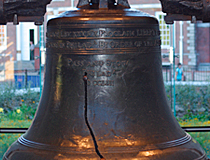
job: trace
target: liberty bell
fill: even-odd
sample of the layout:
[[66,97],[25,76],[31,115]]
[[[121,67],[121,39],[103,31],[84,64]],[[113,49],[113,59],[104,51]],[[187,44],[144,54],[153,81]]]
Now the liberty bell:
[[157,19],[152,16],[140,11],[130,9],[129,3],[125,0],[94,0],[90,1],[86,0],[80,0],[76,10],[68,11],[55,18],[48,21],[47,32],[47,56],[43,91],[39,106],[34,119],[28,131],[15,142],[12,145],[4,155],[3,160],[98,160],[102,159],[111,160],[207,160],[206,154],[197,142],[192,139],[190,135],[183,131],[174,117],[167,101],[162,75],[162,68],[160,44],[161,44],[159,26]]

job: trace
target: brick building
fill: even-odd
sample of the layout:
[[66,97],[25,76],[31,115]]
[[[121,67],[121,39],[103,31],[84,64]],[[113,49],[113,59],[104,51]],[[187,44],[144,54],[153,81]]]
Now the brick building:
[[[210,26],[209,24],[199,23],[194,24],[190,22],[175,22],[175,29],[171,26],[166,25],[164,21],[164,13],[161,12],[161,6],[159,0],[130,0],[129,2],[132,8],[141,10],[155,16],[159,20],[160,26],[162,45],[161,44],[163,59],[163,65],[170,66],[169,55],[170,49],[173,45],[173,38],[175,41],[175,54],[179,56],[176,60],[176,64],[180,62],[186,67],[195,67],[199,69],[203,67],[210,68],[210,48],[209,44],[210,42],[209,38]],[[6,73],[17,68],[24,70],[25,69],[34,69],[38,67],[35,65],[39,61],[30,58],[30,41],[34,42],[35,48],[40,48],[41,43],[41,49],[44,53],[45,42],[45,38],[46,26],[48,20],[54,17],[63,12],[71,9],[76,6],[78,0],[52,0],[51,4],[49,4],[47,8],[47,12],[45,16],[45,21],[44,26],[40,27],[33,24],[35,23],[21,23],[15,27],[12,23],[8,23],[7,26],[0,26],[0,33],[1,37],[0,42],[0,81],[5,80]],[[32,65],[26,64],[27,68],[22,65],[22,67],[17,67],[22,63],[20,62],[29,63]],[[36,56],[39,51],[40,50],[36,50]],[[15,74],[12,71],[11,74]],[[8,76],[12,79],[12,76]],[[172,36],[175,35],[175,38]]]

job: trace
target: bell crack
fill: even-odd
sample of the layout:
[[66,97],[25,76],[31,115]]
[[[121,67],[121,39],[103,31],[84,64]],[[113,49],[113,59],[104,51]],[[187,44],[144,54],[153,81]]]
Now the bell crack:
[[83,77],[84,84],[85,88],[85,103],[84,110],[85,122],[89,130],[89,131],[94,143],[95,151],[100,158],[100,160],[105,160],[105,159],[100,152],[98,148],[98,146],[95,136],[91,127],[88,120],[87,113],[87,109],[88,111],[87,106],[88,106],[87,99],[87,84],[88,76],[87,78],[87,73],[86,71]]

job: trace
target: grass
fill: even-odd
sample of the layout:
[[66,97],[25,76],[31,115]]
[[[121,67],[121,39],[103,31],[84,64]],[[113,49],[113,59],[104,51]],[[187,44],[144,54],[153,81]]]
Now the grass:
[[[3,155],[11,144],[17,140],[21,135],[22,134],[0,134],[0,160],[3,156]],[[7,118],[3,118],[5,119],[1,119],[0,123],[0,127],[3,128],[28,128],[30,125],[32,120],[11,120]]]
[[193,118],[195,119],[190,119],[186,120],[178,119],[178,121],[180,125],[180,126],[184,127],[199,126],[210,126],[210,120],[200,120],[197,118]]
[[30,125],[32,121],[33,120],[15,120],[17,121],[11,120],[5,120],[1,122],[0,123],[0,127],[3,128],[28,128]]
[[3,158],[3,155],[11,144],[17,140],[21,135],[22,134],[0,134],[0,159]]
[[[189,131],[189,133],[202,147],[206,152],[208,157],[210,158],[210,132],[196,132],[190,133]],[[193,118],[195,119],[181,120],[182,119],[178,120],[178,121],[181,127],[199,126],[210,126],[210,120],[200,120],[197,118]]]
[[189,133],[201,146],[206,152],[207,155],[210,159],[210,132],[195,132],[193,133]]

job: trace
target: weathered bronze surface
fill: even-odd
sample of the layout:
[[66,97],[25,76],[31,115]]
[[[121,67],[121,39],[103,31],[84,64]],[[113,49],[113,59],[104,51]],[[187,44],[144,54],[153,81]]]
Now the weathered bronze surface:
[[47,36],[47,54],[46,69],[42,97],[34,120],[29,130],[13,144],[5,154],[3,160],[96,160],[104,158],[108,160],[203,160],[207,159],[205,153],[201,148],[199,144],[180,128],[169,107],[166,96],[162,77],[160,43],[160,35],[158,21],[153,17],[142,12],[128,9],[123,10],[101,9],[81,9],[66,12],[59,17],[48,21]]

